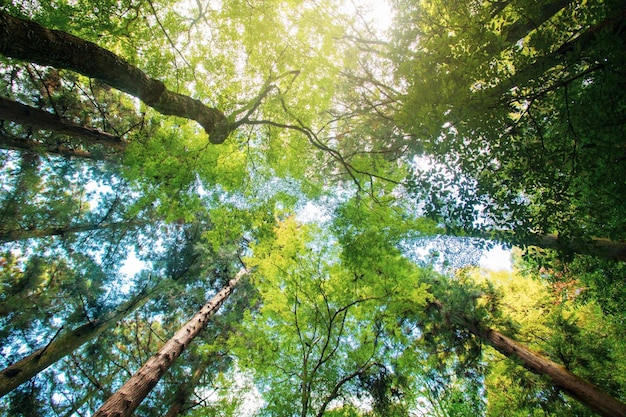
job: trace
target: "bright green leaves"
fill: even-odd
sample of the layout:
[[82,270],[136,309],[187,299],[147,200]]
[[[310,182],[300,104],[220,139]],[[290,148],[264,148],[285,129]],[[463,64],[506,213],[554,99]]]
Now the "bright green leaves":
[[367,265],[357,266],[342,262],[342,251],[350,249],[333,244],[333,235],[310,224],[300,224],[292,217],[279,222],[274,231],[274,239],[268,239],[253,246],[254,256],[246,260],[248,266],[254,268],[253,281],[259,293],[259,309],[247,315],[239,330],[241,334],[230,341],[241,368],[254,371],[257,387],[266,402],[263,412],[275,415],[320,415],[338,400],[347,409],[360,405],[349,398],[365,391],[362,377],[397,353],[398,346],[408,340],[399,327],[398,317],[414,313],[424,307],[428,298],[427,287],[420,283],[421,274],[397,253],[379,257],[376,263],[372,258]]
[[[579,294],[583,289],[574,281],[566,283],[550,284],[539,281],[534,277],[514,272],[492,272],[473,270],[459,277],[466,289],[463,293],[448,292],[456,305],[454,309],[469,314],[501,332],[514,334],[516,340],[524,341],[525,345],[562,365],[575,374],[617,397],[621,395],[623,358],[622,343],[613,339],[624,333],[613,316],[604,314],[595,302],[584,302]],[[501,355],[488,349],[481,356],[488,365],[485,371],[485,391],[488,415],[497,415],[514,410],[512,415],[533,415],[540,408],[550,415],[592,415],[580,405],[560,393],[544,378],[539,378],[512,361],[500,361]],[[472,300],[463,305],[458,303],[464,294]]]

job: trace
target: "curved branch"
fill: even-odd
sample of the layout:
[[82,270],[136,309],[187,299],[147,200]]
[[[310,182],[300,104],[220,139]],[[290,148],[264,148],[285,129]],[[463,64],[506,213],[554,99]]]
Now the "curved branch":
[[0,10],[0,53],[6,56],[44,65],[72,70],[91,78],[99,79],[112,87],[137,97],[147,105],[164,115],[171,115],[193,120],[199,123],[209,135],[211,143],[222,143],[232,130],[224,114],[220,110],[206,106],[199,100],[168,90],[163,82],[150,77],[144,72],[113,53],[93,43],[62,31],[49,29],[35,22],[14,17]]

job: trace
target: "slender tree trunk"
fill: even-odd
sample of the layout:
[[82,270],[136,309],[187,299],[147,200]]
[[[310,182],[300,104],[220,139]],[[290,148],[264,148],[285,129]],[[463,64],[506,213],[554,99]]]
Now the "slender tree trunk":
[[538,8],[538,14],[522,19],[517,20],[509,26],[504,29],[504,35],[506,42],[506,46],[511,46],[521,39],[527,36],[531,32],[536,29],[565,7],[574,2],[573,0],[554,0],[554,1],[540,5]]
[[96,161],[104,161],[110,159],[109,155],[98,155],[91,152],[51,143],[43,142],[38,142],[34,140],[10,136],[0,133],[0,148],[5,149],[21,151],[25,151],[38,154],[48,154],[57,155],[68,158],[75,158],[88,159]]
[[0,119],[5,120],[13,121],[20,124],[38,129],[55,132],[87,140],[93,144],[101,144],[121,150],[126,148],[127,142],[121,138],[111,134],[73,123],[49,112],[32,107],[6,98],[0,97]]
[[112,396],[95,412],[94,417],[126,417],[130,416],[169,368],[193,340],[203,329],[213,315],[230,295],[247,270],[242,270],[206,304],[180,329],[170,338],[158,352],[154,355]]
[[548,377],[556,388],[561,390],[603,417],[626,417],[626,405],[603,391],[594,385],[573,374],[565,368],[499,332],[455,312],[447,310],[441,302],[436,300],[431,303],[446,315],[449,321],[466,329],[507,357],[521,361],[522,365],[534,373]]
[[190,380],[183,384],[177,391],[173,401],[164,417],[178,417],[185,409],[185,405],[192,394],[195,388],[198,384],[207,367],[206,359],[195,369],[191,376]]
[[51,341],[44,347],[39,349],[17,362],[0,371],[0,397],[4,396],[48,367],[77,349],[84,344],[94,339],[105,330],[116,325],[118,321],[132,312],[145,302],[149,297],[149,292],[126,303],[111,314],[83,325]]
[[[103,386],[109,384],[114,378],[116,374],[111,372],[103,383],[98,382],[98,384],[93,386],[93,388],[83,396],[76,402],[71,402],[69,408],[62,417],[69,417],[78,416],[82,415],[79,412],[80,408],[89,401],[97,394],[102,392],[105,396],[107,393],[103,391]],[[110,395],[110,393],[107,394]]]
[[123,221],[125,222],[103,223],[97,223],[80,225],[63,227],[44,228],[40,229],[14,230],[4,232],[0,231],[0,243],[36,238],[41,238],[51,236],[59,236],[96,230],[113,229],[119,229],[125,227],[130,227],[139,223],[131,221]]
[[208,107],[198,100],[167,90],[163,82],[151,78],[138,68],[131,65],[122,58],[95,44],[59,30],[48,29],[35,22],[14,17],[0,10],[0,53],[6,56],[44,65],[73,70],[88,77],[99,79],[111,86],[141,99],[144,103],[165,115],[172,115],[197,121],[209,135],[211,143],[222,143],[228,135],[230,128],[224,115],[220,110]]

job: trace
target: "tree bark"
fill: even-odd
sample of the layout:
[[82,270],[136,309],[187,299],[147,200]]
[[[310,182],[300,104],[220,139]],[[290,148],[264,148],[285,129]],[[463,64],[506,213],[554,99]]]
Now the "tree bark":
[[594,256],[599,258],[610,259],[624,262],[626,259],[626,242],[622,241],[615,241],[604,238],[592,238],[587,240],[570,238],[566,239],[562,238],[554,234],[546,235],[531,235],[524,243],[527,245],[550,249],[566,251],[584,255]]
[[124,221],[125,222],[104,223],[100,223],[63,227],[59,227],[38,229],[16,230],[0,232],[0,243],[36,238],[41,238],[51,236],[58,236],[89,231],[108,229],[118,229],[124,227],[129,227],[138,224],[138,222],[134,222]]
[[0,133],[0,148],[4,149],[22,151],[26,151],[38,154],[46,154],[57,155],[68,158],[75,158],[88,159],[96,161],[104,161],[109,159],[108,155],[97,155],[89,151],[79,149],[75,149],[57,144],[42,142],[38,142],[34,140],[6,135],[7,134]]
[[612,240],[605,238],[562,238],[555,234],[531,234],[525,237],[517,237],[513,232],[501,232],[493,234],[489,232],[473,232],[470,236],[483,239],[493,240],[518,246],[534,246],[546,249],[550,249],[591,256],[618,261],[626,262],[626,242]]
[[172,115],[197,121],[209,135],[209,140],[213,143],[222,143],[228,136],[230,127],[225,116],[220,110],[206,106],[199,100],[167,90],[163,82],[150,77],[138,68],[133,66],[120,57],[95,44],[62,31],[46,28],[35,22],[14,17],[0,10],[0,53],[6,56],[44,65],[72,70],[91,78],[99,79],[111,86],[134,96],[164,115]]
[[555,386],[603,417],[626,417],[626,405],[598,388],[594,385],[571,373],[566,368],[531,350],[525,346],[491,328],[474,324],[467,323],[466,326],[468,330],[489,344],[505,356],[520,360],[524,367],[537,374],[547,376]]
[[439,300],[435,300],[430,303],[444,314],[449,321],[454,324],[466,329],[507,357],[519,360],[522,365],[534,373],[545,376],[551,380],[554,386],[602,416],[609,417],[626,417],[626,405],[603,391],[594,385],[573,374],[562,366],[535,352],[523,345],[495,330],[483,325],[476,321],[448,309]]
[[39,349],[17,362],[0,371],[0,397],[4,396],[48,367],[77,349],[84,344],[94,339],[105,330],[117,324],[118,321],[132,312],[148,299],[149,294],[147,293],[126,303],[111,314],[83,325],[51,341],[44,347]]
[[204,360],[193,372],[189,381],[185,383],[176,391],[174,399],[164,417],[176,417],[182,414],[185,409],[185,405],[199,382],[207,367],[207,363]]
[[95,412],[94,417],[126,417],[130,416],[169,368],[193,340],[204,328],[208,321],[230,295],[240,280],[248,271],[242,270],[206,304],[180,329],[170,338],[158,352],[154,355],[115,393]]
[[13,121],[20,124],[38,129],[59,133],[83,139],[95,144],[103,144],[121,150],[126,148],[127,142],[121,138],[111,134],[73,123],[49,112],[32,107],[6,98],[0,97],[0,119],[9,121]]

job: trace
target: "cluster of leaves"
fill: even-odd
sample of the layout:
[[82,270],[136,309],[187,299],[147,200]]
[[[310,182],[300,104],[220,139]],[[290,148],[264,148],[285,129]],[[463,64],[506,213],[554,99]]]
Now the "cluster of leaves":
[[623,65],[624,61],[621,4],[617,2],[524,2],[513,4],[486,1],[465,3],[451,1],[396,2],[398,22],[394,39],[396,75],[408,85],[398,121],[417,137],[412,143],[416,152],[428,156],[432,162],[417,168],[412,188],[428,213],[459,229],[472,230],[478,227],[513,230],[521,236],[525,233],[559,233],[565,236],[598,236],[623,239],[624,188],[623,175],[623,148],[619,138],[624,124]]

